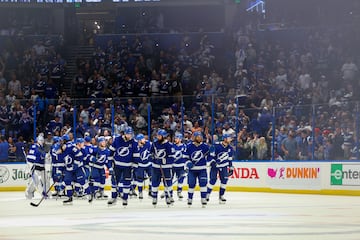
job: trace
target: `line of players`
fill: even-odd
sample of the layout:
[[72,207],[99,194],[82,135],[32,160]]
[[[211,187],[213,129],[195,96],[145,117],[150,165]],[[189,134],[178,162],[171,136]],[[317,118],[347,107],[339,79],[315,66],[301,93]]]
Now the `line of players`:
[[[93,139],[88,136],[71,140],[68,134],[58,137],[54,137],[54,143],[50,151],[52,166],[52,177],[56,193],[52,195],[57,196],[63,191],[68,198],[63,201],[64,205],[72,204],[74,195],[81,196],[86,195],[90,203],[95,198],[105,198],[104,187],[106,178],[105,167],[111,176],[111,196],[107,203],[111,205],[116,204],[118,197],[121,197],[123,206],[127,206],[129,195],[137,186],[139,198],[143,199],[144,180],[149,179],[149,194],[152,198],[152,204],[156,207],[158,200],[158,192],[161,181],[165,188],[165,200],[167,205],[171,205],[174,201],[173,194],[173,181],[176,175],[177,187],[177,196],[181,201],[183,183],[186,175],[188,182],[188,196],[187,205],[192,205],[194,190],[197,183],[200,187],[201,203],[204,207],[209,200],[210,195],[218,177],[220,178],[219,203],[225,203],[224,195],[228,178],[233,172],[232,160],[233,156],[233,149],[231,145],[232,137],[228,135],[224,135],[221,141],[210,146],[203,142],[203,136],[201,132],[193,132],[193,140],[185,140],[182,134],[176,134],[173,143],[168,141],[167,132],[162,129],[158,130],[156,137],[153,142],[147,140],[143,134],[138,134],[133,139],[134,133],[132,127],[126,127],[122,135],[107,139],[103,136]],[[46,192],[45,161],[45,153],[43,149],[44,138],[39,136],[27,155],[27,161],[32,164],[32,177],[26,192],[27,198],[32,198],[37,188],[45,197]]]

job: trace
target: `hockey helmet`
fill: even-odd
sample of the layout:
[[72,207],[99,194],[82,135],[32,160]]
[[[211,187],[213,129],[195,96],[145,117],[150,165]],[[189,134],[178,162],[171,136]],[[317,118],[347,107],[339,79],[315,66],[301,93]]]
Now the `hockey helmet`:
[[166,137],[167,135],[167,134],[166,130],[162,129],[159,129],[157,133],[157,135],[159,135],[163,137]]
[[181,139],[182,140],[183,139],[183,135],[180,133],[179,133],[175,135],[175,139]]
[[135,138],[137,141],[140,141],[146,137],[144,135],[140,133],[141,134],[137,134]]

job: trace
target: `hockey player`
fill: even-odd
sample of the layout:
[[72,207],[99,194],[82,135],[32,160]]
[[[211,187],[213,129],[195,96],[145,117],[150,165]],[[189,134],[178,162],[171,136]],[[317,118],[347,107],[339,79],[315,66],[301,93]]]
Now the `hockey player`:
[[170,191],[172,187],[172,167],[173,161],[172,154],[173,156],[172,148],[172,144],[168,142],[166,138],[168,133],[163,129],[159,129],[157,133],[157,140],[152,144],[151,151],[153,155],[152,170],[152,194],[153,200],[152,204],[156,207],[158,195],[158,190],[162,177],[164,181],[165,190],[166,194],[166,202],[169,206],[173,200],[172,200],[170,195]]
[[201,131],[197,131],[193,133],[194,141],[188,144],[185,152],[184,157],[187,159],[185,165],[185,169],[188,173],[188,183],[189,187],[188,194],[188,205],[191,206],[193,198],[194,190],[197,179],[199,182],[200,189],[201,195],[201,202],[204,208],[207,203],[206,199],[207,189],[206,187],[207,183],[207,169],[206,171],[207,158],[209,151],[209,146],[203,142],[203,137]]
[[44,197],[46,197],[47,187],[45,171],[45,152],[43,148],[44,141],[44,137],[40,134],[36,139],[36,143],[32,145],[26,157],[27,161],[31,166],[31,173],[30,171],[31,177],[30,182],[29,182],[25,192],[26,199],[31,199],[34,197],[34,193],[37,189]]
[[100,198],[104,197],[104,187],[106,178],[105,169],[105,165],[109,170],[109,172],[113,172],[113,170],[108,159],[110,155],[110,151],[106,146],[106,142],[105,137],[99,137],[98,140],[98,147],[96,151],[96,156],[91,158],[90,165],[91,168],[90,173],[90,181],[93,182],[93,187],[91,183],[90,185],[91,191],[90,189],[91,194],[88,202],[92,202],[94,196],[97,191],[98,191],[99,195],[99,199]]
[[111,154],[110,161],[113,161],[112,168],[113,166],[113,172],[109,172],[112,176],[112,183],[111,198],[108,202],[108,205],[114,205],[116,202],[118,194],[117,189],[119,184],[121,184],[123,189],[123,197],[122,195],[123,202],[123,206],[127,206],[132,176],[132,166],[134,165],[133,158],[133,149],[134,145],[133,134],[133,130],[131,127],[127,127],[124,131],[124,134],[115,138],[113,142],[109,148],[112,153]]
[[60,148],[60,144],[61,138],[57,136],[53,136],[54,145],[51,146],[50,151],[51,160],[52,172],[52,178],[54,183],[55,193],[51,196],[55,197],[59,197],[61,196],[64,189],[64,185],[63,180],[65,164],[64,162],[63,155],[61,154],[57,154],[57,152]]
[[[134,150],[134,160],[137,164],[138,168],[135,168],[135,177],[138,189],[139,195],[139,199],[143,199],[143,190],[144,182],[147,177],[148,177],[150,181],[151,173],[151,156],[150,152],[152,144],[151,142],[146,140],[144,135],[142,134],[138,134],[135,138],[137,144]],[[151,191],[151,187],[149,183],[149,194]]]
[[64,155],[65,167],[65,171],[64,178],[66,194],[68,198],[67,200],[63,201],[64,205],[72,204],[73,200],[73,188],[72,183],[75,182],[75,191],[79,191],[79,187],[82,186],[85,191],[85,194],[89,194],[90,192],[89,186],[86,180],[86,174],[83,165],[83,160],[84,156],[82,150],[81,150],[84,146],[84,138],[77,138],[75,146],[69,143],[64,144],[60,149]]
[[[82,148],[83,155],[84,155],[83,159],[84,159],[83,163],[85,172],[86,176],[85,174],[86,179],[90,180],[90,171],[91,169],[90,164],[91,160],[96,154],[97,147],[92,144],[91,141],[92,140],[90,136],[85,136],[84,139],[84,148]],[[92,184],[92,182],[89,182],[89,184]]]
[[211,166],[210,171],[210,177],[209,182],[207,187],[207,191],[206,200],[209,201],[209,197],[215,184],[216,184],[218,174],[219,174],[221,185],[220,183],[219,198],[219,203],[223,205],[226,201],[224,194],[226,189],[226,185],[228,180],[228,177],[232,175],[234,169],[232,165],[233,153],[233,149],[230,144],[232,140],[231,135],[225,133],[222,137],[222,141],[214,144],[214,150],[210,154],[210,158],[209,165]]
[[174,177],[176,174],[177,180],[177,195],[180,200],[183,200],[182,189],[185,176],[185,171],[184,167],[185,163],[185,159],[183,155],[186,149],[186,145],[182,143],[183,137],[184,136],[180,133],[175,135],[173,147],[173,167]]

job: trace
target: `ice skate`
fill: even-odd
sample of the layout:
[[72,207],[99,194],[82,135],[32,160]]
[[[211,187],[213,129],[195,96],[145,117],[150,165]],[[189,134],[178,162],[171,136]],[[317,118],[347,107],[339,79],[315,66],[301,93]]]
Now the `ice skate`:
[[51,196],[56,198],[60,197],[60,193],[56,191],[57,192],[52,193]]
[[72,205],[73,203],[73,197],[69,197],[68,199],[63,201],[63,205]]
[[142,200],[143,198],[143,192],[139,192],[139,199]]
[[192,205],[192,199],[188,199],[187,204],[189,207]]
[[128,204],[128,201],[127,200],[123,200],[122,204],[125,209]]
[[160,196],[161,199],[165,198],[165,192],[163,192]]
[[183,192],[179,191],[178,190],[177,195],[180,201],[182,201],[183,197],[182,193]]
[[155,208],[157,204],[157,198],[153,198],[152,200],[152,204]]
[[94,198],[94,194],[92,193],[88,195],[88,202],[91,203],[92,203],[92,202]]
[[130,198],[137,198],[137,194],[136,194],[135,190],[131,190],[129,194]]
[[206,195],[206,201],[209,202],[209,200],[210,194],[208,192]]
[[107,202],[108,206],[116,205],[117,200],[115,197],[114,199],[112,198]]
[[226,202],[226,200],[222,194],[219,198],[219,204],[225,204]]
[[34,193],[25,192],[25,197],[30,200],[33,199],[34,195]]
[[104,194],[104,192],[103,191],[99,191],[98,193],[97,191],[96,198],[96,199],[103,200],[109,199],[108,198],[108,196]]
[[169,208],[171,204],[171,201],[170,197],[167,197],[166,199],[166,203]]
[[206,198],[202,198],[201,200],[202,208],[205,208],[207,204],[207,202]]

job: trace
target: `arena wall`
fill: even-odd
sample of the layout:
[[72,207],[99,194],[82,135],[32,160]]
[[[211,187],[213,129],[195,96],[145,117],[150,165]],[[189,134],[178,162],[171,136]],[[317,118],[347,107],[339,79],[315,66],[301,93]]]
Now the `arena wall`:
[[[319,194],[342,195],[347,195],[360,196],[360,162],[341,161],[335,162],[321,162],[301,161],[291,162],[287,161],[277,162],[266,161],[262,162],[254,162],[234,161],[235,172],[229,179],[227,190],[232,191],[274,192],[279,193]],[[26,169],[26,164],[0,164],[0,191],[24,191],[29,180],[30,176]],[[110,178],[107,176],[106,190],[110,190]],[[216,186],[214,190],[219,190]],[[50,167],[47,167],[48,172]]]

